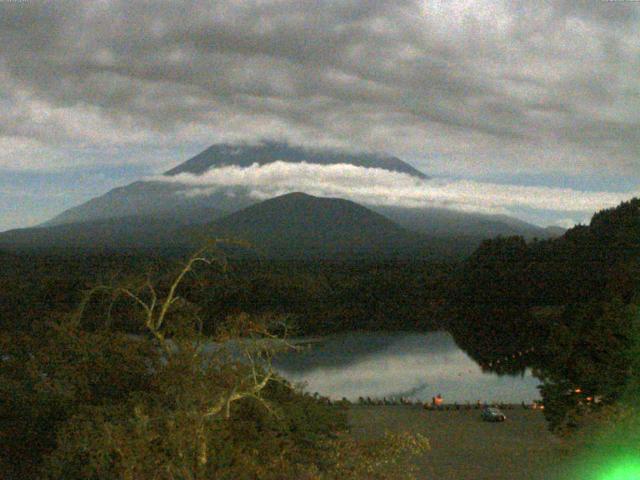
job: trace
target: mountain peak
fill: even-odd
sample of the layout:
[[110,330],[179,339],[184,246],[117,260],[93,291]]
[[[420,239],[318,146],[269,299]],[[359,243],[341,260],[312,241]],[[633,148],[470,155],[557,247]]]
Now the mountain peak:
[[422,179],[428,179],[426,175],[405,162],[394,156],[366,153],[350,153],[327,149],[313,149],[290,145],[287,143],[268,141],[255,145],[243,144],[245,145],[219,144],[213,145],[180,165],[164,173],[164,175],[173,176],[183,173],[199,175],[213,168],[228,166],[248,167],[254,164],[263,165],[279,161],[291,163],[299,163],[303,162],[322,165],[343,164],[349,164],[369,168],[379,168],[391,171],[403,173]]
[[267,204],[284,204],[288,203],[305,204],[319,204],[338,203],[351,204],[363,208],[362,206],[349,200],[340,198],[322,197],[316,196],[300,191],[291,192],[268,199],[260,203]]
[[321,198],[299,191],[295,191],[297,192],[292,192],[284,194],[278,197],[274,197],[282,200],[286,200],[290,199],[295,200],[308,198],[312,199]]

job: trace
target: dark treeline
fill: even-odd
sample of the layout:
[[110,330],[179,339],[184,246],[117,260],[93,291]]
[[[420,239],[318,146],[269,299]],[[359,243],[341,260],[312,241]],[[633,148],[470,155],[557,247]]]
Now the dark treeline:
[[545,412],[553,428],[574,427],[577,422],[570,417],[576,408],[597,399],[599,404],[613,403],[623,394],[630,379],[629,356],[634,347],[638,306],[640,302],[640,199],[634,199],[615,208],[595,213],[589,226],[577,226],[558,239],[526,243],[521,237],[500,238],[486,241],[464,262],[456,276],[451,293],[453,317],[449,327],[460,345],[487,368],[501,372],[514,372],[533,366],[544,382],[542,393],[547,407]]
[[[185,299],[198,306],[206,334],[214,331],[216,325],[228,316],[240,313],[281,315],[287,318],[299,335],[320,334],[352,330],[429,330],[441,328],[445,322],[445,307],[449,289],[447,284],[455,265],[422,260],[413,262],[408,260],[347,262],[253,260],[229,258],[226,272],[219,269],[200,272],[186,279],[182,293]],[[144,289],[144,283],[148,278],[161,284],[172,276],[182,257],[175,255],[126,255],[113,253],[109,255],[19,255],[2,254],[2,271],[0,275],[0,328],[6,330],[28,330],[32,322],[44,318],[71,313],[78,307],[84,292],[98,285],[126,284],[135,289]],[[140,328],[139,322],[128,321],[136,307],[129,302],[119,301],[111,307],[114,321],[121,330],[133,332]],[[108,298],[93,301],[97,317]]]
[[301,334],[324,334],[339,331],[368,330],[431,330],[441,328],[445,321],[444,308],[446,301],[448,279],[454,268],[449,264],[426,262],[395,261],[383,263],[374,262],[350,263],[269,262],[260,265],[250,262],[235,265],[223,282],[214,282],[207,288],[199,289],[199,301],[214,318],[243,311],[250,313],[273,313],[287,315]]
[[94,285],[116,281],[120,279],[137,275],[141,272],[152,272],[169,266],[165,256],[109,254],[92,256],[88,255],[74,255],[69,252],[57,255],[45,254],[12,254],[0,252],[0,330],[13,331],[28,331],[34,321],[40,321],[65,315],[73,311],[80,303],[84,292]]

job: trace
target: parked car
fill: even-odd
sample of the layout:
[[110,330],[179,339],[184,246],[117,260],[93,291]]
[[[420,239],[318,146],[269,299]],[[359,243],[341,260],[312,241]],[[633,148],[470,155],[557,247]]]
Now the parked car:
[[481,416],[482,420],[490,422],[501,422],[506,420],[506,415],[502,411],[497,408],[493,407],[487,407],[482,410]]

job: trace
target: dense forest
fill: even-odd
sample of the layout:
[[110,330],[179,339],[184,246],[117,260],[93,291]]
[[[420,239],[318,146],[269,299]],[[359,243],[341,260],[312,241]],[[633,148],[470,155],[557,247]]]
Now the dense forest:
[[[230,315],[242,312],[253,314],[270,313],[287,316],[299,335],[320,334],[351,330],[432,330],[444,326],[448,279],[455,268],[453,264],[439,262],[417,261],[362,262],[276,261],[237,260],[229,258],[225,269],[216,269],[185,279],[182,296],[201,307],[205,333],[213,332],[216,324]],[[20,256],[5,254],[2,258],[3,267],[0,276],[0,330],[28,330],[32,322],[45,316],[68,314],[76,308],[84,292],[98,284],[129,283],[133,289],[143,286],[148,279],[165,284],[180,264],[180,257],[147,255],[57,256],[36,255]],[[115,306],[120,329],[134,333],[140,326],[134,321],[129,323],[125,310],[132,307],[122,302]]]
[[574,414],[588,404],[592,407],[613,404],[623,395],[634,373],[630,368],[635,346],[640,300],[640,199],[633,199],[616,207],[595,213],[589,225],[576,226],[557,239],[527,243],[520,237],[500,238],[486,241],[463,263],[452,281],[451,299],[452,315],[449,326],[459,344],[487,369],[505,373],[532,367],[543,381],[542,394],[546,406],[545,413],[553,429],[575,428],[579,423]]

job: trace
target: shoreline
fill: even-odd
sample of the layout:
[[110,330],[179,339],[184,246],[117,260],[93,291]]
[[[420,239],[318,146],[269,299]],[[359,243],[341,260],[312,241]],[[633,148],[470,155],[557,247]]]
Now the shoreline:
[[495,407],[506,410],[532,410],[534,411],[545,410],[538,405],[534,407],[534,404],[511,403],[489,402],[483,402],[479,404],[467,404],[455,403],[443,404],[439,406],[433,406],[429,403],[413,402],[403,403],[399,402],[395,403],[391,402],[383,403],[362,403],[337,400],[339,401],[332,401],[330,405],[341,406],[346,406],[350,408],[392,407],[400,407],[415,408],[427,411],[466,411],[481,410],[486,407]]

